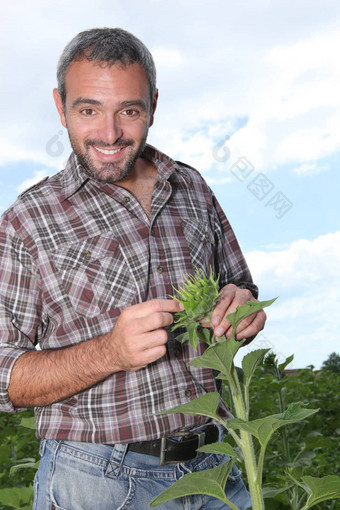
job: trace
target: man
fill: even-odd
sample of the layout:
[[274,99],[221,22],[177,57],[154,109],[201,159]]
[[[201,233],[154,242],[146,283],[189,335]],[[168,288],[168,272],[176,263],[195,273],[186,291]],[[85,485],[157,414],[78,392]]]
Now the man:
[[[67,128],[73,151],[65,170],[31,188],[3,215],[0,233],[0,374],[0,410],[11,412],[35,405],[37,436],[41,438],[41,462],[35,481],[35,510],[51,508],[73,510],[148,509],[150,500],[186,472],[212,467],[224,461],[224,457],[213,455],[196,456],[199,434],[204,430],[206,443],[217,441],[219,430],[205,417],[154,414],[188,401],[217,387],[211,370],[189,368],[186,363],[205,349],[201,344],[196,354],[187,344],[181,345],[170,331],[174,313],[183,308],[168,296],[196,266],[208,274],[210,267],[221,276],[222,294],[211,318],[216,336],[230,335],[230,325],[224,317],[239,305],[257,297],[257,292],[232,230],[213,194],[197,171],[172,159],[146,144],[148,129],[153,123],[157,103],[156,74],[151,54],[137,38],[122,29],[94,29],[78,34],[66,47],[59,62],[54,98],[63,126]],[[249,507],[249,496],[235,467],[227,484],[227,497],[241,509]],[[197,496],[175,500],[160,507],[165,509],[188,508],[227,508],[218,499]],[[250,338],[263,328],[266,315],[262,311],[240,323],[237,338]],[[168,453],[161,449],[161,439],[170,438],[166,441]],[[166,463],[159,463],[164,453]]]

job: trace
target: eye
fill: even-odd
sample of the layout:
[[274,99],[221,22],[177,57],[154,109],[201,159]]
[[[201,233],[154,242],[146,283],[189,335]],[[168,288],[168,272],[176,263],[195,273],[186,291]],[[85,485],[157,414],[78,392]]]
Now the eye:
[[122,110],[122,114],[127,117],[130,118],[134,118],[139,116],[139,111],[137,110],[131,109],[127,109],[123,111]]
[[88,117],[91,116],[93,116],[95,114],[95,110],[94,110],[91,108],[86,108],[82,110],[81,109],[81,114]]

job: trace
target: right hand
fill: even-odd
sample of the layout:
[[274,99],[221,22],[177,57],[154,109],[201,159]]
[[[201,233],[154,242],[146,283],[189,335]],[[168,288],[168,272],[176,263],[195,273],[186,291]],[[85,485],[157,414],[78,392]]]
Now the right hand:
[[112,349],[111,354],[114,361],[115,371],[136,371],[142,368],[164,356],[166,352],[166,343],[168,339],[168,333],[164,328],[173,324],[173,313],[183,310],[183,305],[175,300],[169,299],[155,299],[125,308],[121,314],[112,332],[108,335],[110,344]]

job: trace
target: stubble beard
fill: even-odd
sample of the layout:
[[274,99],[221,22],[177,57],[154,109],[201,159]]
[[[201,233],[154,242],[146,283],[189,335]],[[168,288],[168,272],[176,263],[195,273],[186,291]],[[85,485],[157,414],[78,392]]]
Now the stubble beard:
[[[135,166],[137,160],[141,155],[145,147],[147,136],[147,132],[137,148],[134,140],[127,139],[119,141],[112,145],[100,140],[88,140],[84,143],[85,147],[84,150],[73,137],[69,132],[69,137],[72,148],[80,163],[88,174],[96,180],[100,182],[114,184],[122,181],[126,179]],[[129,154],[123,166],[120,166],[118,162],[104,162],[97,164],[94,162],[90,154],[90,147],[93,146],[110,149],[116,149],[120,147],[127,147],[123,150]]]

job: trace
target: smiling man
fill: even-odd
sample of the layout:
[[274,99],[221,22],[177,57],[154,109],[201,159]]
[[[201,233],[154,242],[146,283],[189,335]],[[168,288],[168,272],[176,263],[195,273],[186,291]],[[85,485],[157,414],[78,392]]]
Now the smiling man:
[[[65,47],[57,70],[58,86],[53,93],[62,124],[67,129],[73,150],[65,169],[23,193],[2,217],[0,235],[0,409],[12,413],[29,406],[35,406],[37,436],[41,438],[41,460],[35,483],[34,510],[148,509],[151,499],[185,473],[217,466],[226,460],[222,455],[197,455],[198,445],[222,440],[224,431],[206,417],[156,414],[218,388],[213,371],[189,367],[188,362],[205,350],[203,343],[196,353],[187,344],[181,345],[170,331],[174,314],[183,306],[168,297],[195,268],[220,275],[221,297],[214,310],[211,321],[216,336],[230,335],[230,325],[225,317],[239,305],[257,298],[257,291],[230,225],[212,192],[196,170],[172,159],[146,143],[149,128],[153,123],[157,103],[156,72],[151,54],[140,40],[122,29],[91,29],[79,34]],[[177,499],[161,506],[165,509],[220,509],[228,507],[217,499],[198,496]],[[235,466],[226,485],[226,496],[241,510],[252,503]],[[266,314],[262,311],[244,320],[238,327],[237,338],[251,338],[263,328]],[[228,416],[229,411],[221,406],[221,416]]]
[[[68,70],[65,82],[67,93],[64,103],[57,88],[54,92],[54,96],[63,126],[67,127],[72,147],[81,163],[94,178],[103,182],[108,182],[112,183],[126,181],[139,171],[141,166],[145,166],[141,157],[146,141],[148,129],[153,124],[153,115],[156,108],[157,94],[151,100],[146,72],[137,62],[124,67],[120,64],[104,67],[97,62],[89,61],[72,62]],[[157,173],[156,168],[150,164],[155,174]],[[144,173],[145,168],[140,169]]]

